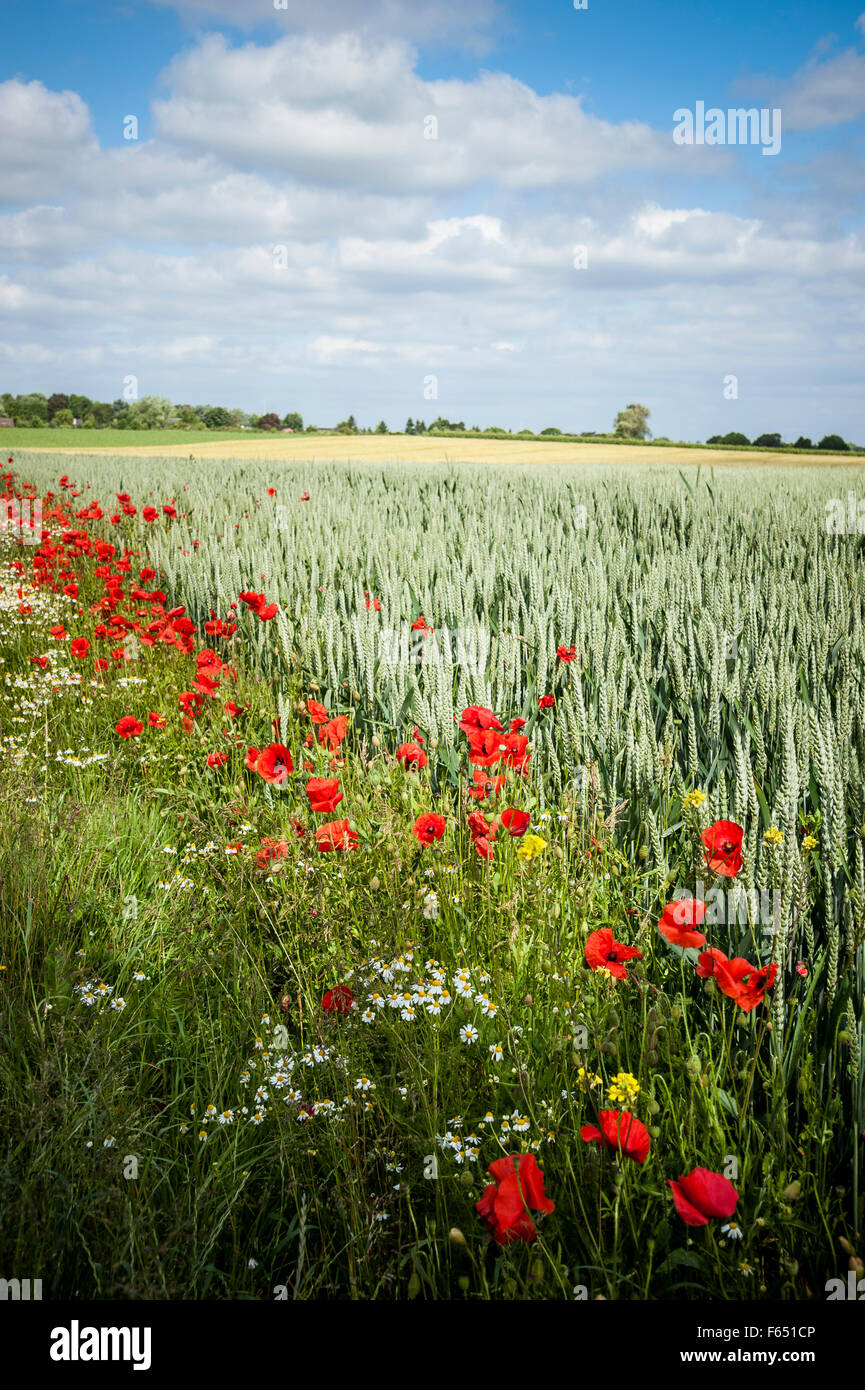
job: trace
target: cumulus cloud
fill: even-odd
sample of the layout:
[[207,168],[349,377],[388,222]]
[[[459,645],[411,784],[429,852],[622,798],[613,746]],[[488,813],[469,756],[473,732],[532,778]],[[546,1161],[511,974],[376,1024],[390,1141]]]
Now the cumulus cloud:
[[[4,388],[78,388],[111,400],[132,372],[141,391],[250,407],[297,407],[322,424],[353,414],[363,423],[439,413],[477,423],[605,428],[626,399],[646,399],[659,432],[703,436],[723,428],[858,431],[854,423],[865,328],[853,289],[865,276],[863,235],[774,174],[772,190],[752,211],[735,213],[713,206],[711,195],[744,151],[676,148],[669,131],[593,118],[576,95],[542,96],[507,74],[483,72],[470,80],[425,82],[409,42],[340,34],[288,36],[232,48],[221,35],[206,35],[167,68],[149,140],[101,149],[80,95],[16,81],[0,84],[0,134],[13,155],[0,184],[0,303],[6,328],[0,351]],[[723,402],[722,382],[729,371],[740,376],[740,405]],[[439,385],[434,407],[423,390],[431,373]],[[764,401],[790,413],[763,419]],[[832,175],[843,184],[843,159]]]
[[639,122],[609,123],[586,112],[579,96],[539,94],[506,73],[483,72],[471,81],[424,81],[416,75],[414,50],[401,39],[374,45],[353,34],[331,39],[287,37],[269,46],[250,44],[231,49],[224,36],[215,34],[175,60],[167,73],[170,96],[153,104],[158,137],[182,149],[212,152],[239,168],[264,168],[314,184],[378,191],[453,193],[467,190],[492,175],[503,188],[530,189],[571,186],[629,170],[680,169],[688,152],[674,146],[670,136]]

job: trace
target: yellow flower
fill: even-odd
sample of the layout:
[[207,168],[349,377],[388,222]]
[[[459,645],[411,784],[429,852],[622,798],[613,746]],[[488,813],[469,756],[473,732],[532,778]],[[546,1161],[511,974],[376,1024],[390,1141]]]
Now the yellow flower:
[[809,834],[804,839],[802,843],[803,850],[811,850],[817,847],[818,841],[816,837]]
[[776,827],[772,825],[764,834],[764,840],[774,845],[780,845],[783,841],[783,833]]
[[547,842],[537,835],[531,834],[527,834],[522,840],[517,851],[517,855],[518,859],[524,862],[529,862],[544,852],[547,846]]
[[706,800],[706,795],[701,789],[695,789],[686,794],[683,804],[685,809],[698,809]]
[[629,1073],[621,1072],[614,1076],[607,1092],[608,1102],[630,1105],[636,1100],[641,1088],[635,1077]]

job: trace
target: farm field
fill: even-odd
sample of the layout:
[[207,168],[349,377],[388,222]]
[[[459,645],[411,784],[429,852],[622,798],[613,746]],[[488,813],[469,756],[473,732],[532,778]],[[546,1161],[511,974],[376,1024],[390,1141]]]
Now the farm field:
[[[207,443],[198,451],[13,454],[3,490],[24,521],[0,534],[0,984],[2,1011],[4,1266],[43,1269],[47,1296],[120,1299],[825,1300],[862,1277],[865,1252],[865,572],[854,504],[863,469],[779,463],[708,475],[694,451],[511,444],[374,437],[335,439]],[[371,451],[397,447],[403,461],[389,465]]]
[[[427,435],[341,435],[336,433],[291,436],[269,433],[214,435],[201,431],[85,431],[80,429],[51,431],[50,452],[104,456],[237,459],[324,462],[334,461],[383,463],[410,462],[429,464],[460,463],[620,465],[646,464],[715,467],[745,466],[824,467],[851,466],[851,454],[819,454],[815,460],[806,453],[783,453],[768,450],[666,445],[645,443],[567,442],[533,440],[468,438]],[[22,454],[24,449],[44,451],[50,447],[43,430],[0,430],[0,448]]]

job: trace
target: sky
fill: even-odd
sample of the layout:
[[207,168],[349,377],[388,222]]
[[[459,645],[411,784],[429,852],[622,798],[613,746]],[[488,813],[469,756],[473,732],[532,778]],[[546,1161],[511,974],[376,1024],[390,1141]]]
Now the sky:
[[[865,231],[865,13],[862,2],[675,0],[444,0],[148,0],[119,4],[80,0],[0,0],[0,391],[73,391],[112,401],[131,389],[180,401],[302,413],[307,422],[329,426],[353,413],[361,426],[441,416],[471,424],[603,432],[632,400],[649,406],[654,435],[694,440],[733,430],[865,440]],[[758,143],[736,143],[731,108],[766,111]],[[699,105],[710,114],[706,143],[684,141],[688,119],[700,134]]]

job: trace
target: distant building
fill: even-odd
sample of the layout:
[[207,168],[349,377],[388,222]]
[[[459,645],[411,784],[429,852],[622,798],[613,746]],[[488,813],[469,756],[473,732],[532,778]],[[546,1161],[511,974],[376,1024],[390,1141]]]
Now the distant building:
[[78,418],[73,418],[72,425],[76,428],[81,427],[84,423],[82,419]]
[[283,427],[281,431],[283,433],[294,433],[293,427]]
[[10,417],[0,417],[0,428],[13,428],[15,425],[15,420]]

